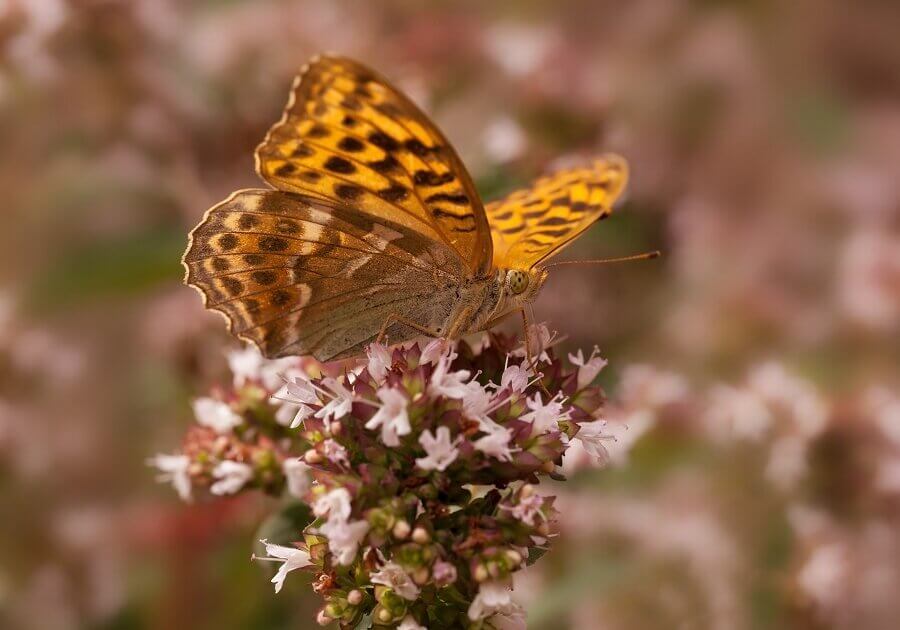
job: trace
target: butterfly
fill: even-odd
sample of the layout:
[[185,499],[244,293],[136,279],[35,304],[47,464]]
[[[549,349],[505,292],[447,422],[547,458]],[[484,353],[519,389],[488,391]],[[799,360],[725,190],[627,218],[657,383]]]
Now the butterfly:
[[627,162],[615,155],[602,156],[589,165],[546,176],[500,200],[484,205],[463,163],[442,133],[412,101],[373,70],[344,57],[322,56],[313,59],[296,78],[283,117],[270,130],[255,152],[257,174],[273,188],[240,190],[209,210],[191,234],[185,255],[186,283],[201,291],[205,306],[224,315],[231,333],[256,345],[267,358],[309,354],[322,361],[356,356],[378,338],[400,343],[424,334],[451,339],[490,328],[508,315],[521,311],[536,298],[548,274],[545,262],[598,220],[608,216],[627,183]]

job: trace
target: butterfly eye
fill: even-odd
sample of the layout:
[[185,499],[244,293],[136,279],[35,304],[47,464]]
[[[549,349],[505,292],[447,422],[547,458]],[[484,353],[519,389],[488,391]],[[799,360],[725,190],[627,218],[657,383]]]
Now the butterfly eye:
[[518,295],[522,293],[527,289],[529,282],[528,276],[525,272],[518,270],[511,270],[507,277],[507,282],[510,292],[515,295]]

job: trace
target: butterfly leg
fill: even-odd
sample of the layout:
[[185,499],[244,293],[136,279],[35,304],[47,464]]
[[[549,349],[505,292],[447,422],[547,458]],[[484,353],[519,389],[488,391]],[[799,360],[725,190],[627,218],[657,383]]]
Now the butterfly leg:
[[[524,341],[526,356],[526,365],[528,370],[536,370],[537,364],[537,358],[532,356],[530,342],[528,317],[524,308],[523,307],[520,311],[522,319],[524,331]],[[542,379],[538,381],[538,384],[542,390],[547,396],[553,398]]]
[[425,327],[394,312],[392,312],[386,319],[381,328],[375,342],[377,344],[381,344],[386,335],[388,327],[394,323],[401,323],[417,330],[430,337],[439,338],[440,334],[430,330]]

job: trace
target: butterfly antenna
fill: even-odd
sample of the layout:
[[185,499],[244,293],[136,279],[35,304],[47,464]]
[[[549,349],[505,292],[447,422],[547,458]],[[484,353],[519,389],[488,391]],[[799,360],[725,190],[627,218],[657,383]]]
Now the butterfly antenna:
[[554,262],[542,266],[546,268],[563,265],[592,264],[602,264],[651,259],[661,257],[661,253],[658,249],[653,251],[627,256],[601,259],[566,261]]

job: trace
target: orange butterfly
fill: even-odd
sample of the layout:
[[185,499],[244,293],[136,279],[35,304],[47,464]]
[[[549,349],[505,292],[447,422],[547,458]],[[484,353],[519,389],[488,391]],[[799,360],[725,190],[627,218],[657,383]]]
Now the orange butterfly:
[[201,291],[206,307],[224,313],[232,333],[257,345],[266,357],[310,354],[323,361],[358,355],[370,343],[386,334],[393,343],[405,341],[422,334],[452,338],[487,329],[535,299],[548,273],[542,264],[597,220],[609,215],[628,178],[625,160],[612,154],[596,160],[592,166],[562,172],[537,180],[534,185],[484,207],[462,162],[441,132],[408,98],[370,69],[342,57],[318,57],[296,79],[285,113],[256,150],[256,172],[276,189],[240,190],[209,210],[192,233],[183,261],[187,271],[186,282]]

